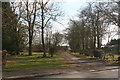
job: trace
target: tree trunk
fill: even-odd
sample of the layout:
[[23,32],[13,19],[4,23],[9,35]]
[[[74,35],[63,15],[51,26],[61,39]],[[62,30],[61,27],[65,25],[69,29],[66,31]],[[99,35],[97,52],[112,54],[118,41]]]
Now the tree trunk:
[[93,36],[91,32],[90,41],[90,49],[93,49]]
[[43,52],[43,57],[46,57],[46,54],[44,41],[44,29],[42,27],[42,40]]
[[32,36],[30,32],[30,28],[29,30],[29,56],[32,55]]
[[50,52],[50,48],[51,44],[50,39],[51,41],[50,37],[49,35],[48,47],[49,54]]
[[94,35],[93,39],[94,37],[93,48],[96,49],[96,30],[94,26]]
[[30,39],[29,48],[29,56],[32,55],[32,44]]
[[98,34],[97,37],[97,48],[100,49],[100,38]]
[[84,38],[83,36],[83,43],[82,41],[83,47],[83,51],[85,49],[85,45],[84,47],[85,43]]
[[101,48],[100,43],[100,38],[99,27],[97,25],[97,48],[100,49]]
[[16,49],[16,54],[19,55],[20,54],[19,47],[19,42],[17,37],[16,46],[17,46]]
[[29,56],[32,55],[32,41],[30,37],[29,42]]
[[53,57],[53,53],[51,53],[51,57]]
[[42,2],[42,8],[41,6],[42,10],[42,16],[41,14],[42,20],[42,32],[41,37],[42,35],[42,40],[43,52],[43,57],[46,57],[46,54],[44,41],[44,9],[43,0]]
[[21,54],[19,52],[19,37],[18,39],[19,35],[19,34],[16,27],[15,28],[15,33],[16,31],[15,36],[15,43],[16,47],[15,51],[16,55],[17,55]]
[[96,32],[97,36],[97,48],[100,49],[101,48],[100,43],[100,34],[99,30],[101,30],[100,27],[101,23],[100,25],[99,20],[100,14],[98,10],[97,14],[96,18],[97,16],[96,23],[96,27],[97,31],[96,29],[97,33]]

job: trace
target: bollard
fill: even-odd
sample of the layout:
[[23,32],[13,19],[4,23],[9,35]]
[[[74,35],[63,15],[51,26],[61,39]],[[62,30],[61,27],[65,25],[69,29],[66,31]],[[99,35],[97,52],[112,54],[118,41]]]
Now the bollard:
[[3,50],[2,53],[2,68],[5,68],[6,62],[6,58],[7,50]]

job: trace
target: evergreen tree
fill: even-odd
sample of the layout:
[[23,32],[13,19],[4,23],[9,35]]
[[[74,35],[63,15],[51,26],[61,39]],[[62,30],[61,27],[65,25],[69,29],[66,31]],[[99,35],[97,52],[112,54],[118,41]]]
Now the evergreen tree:
[[4,50],[5,49],[9,51],[14,52],[17,46],[16,43],[16,31],[17,33],[16,24],[16,18],[17,20],[16,16],[17,17],[15,13],[14,15],[14,11],[13,13],[11,6],[10,8],[10,3],[8,2],[3,2],[2,5],[2,49]]

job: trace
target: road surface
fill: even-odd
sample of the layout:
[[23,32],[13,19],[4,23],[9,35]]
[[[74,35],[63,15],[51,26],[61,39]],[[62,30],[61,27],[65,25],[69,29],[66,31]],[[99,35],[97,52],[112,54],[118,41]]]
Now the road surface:
[[64,74],[57,75],[45,76],[41,78],[118,78],[118,69],[114,69],[112,70],[98,71],[90,70],[92,71],[86,72],[82,72],[76,71]]

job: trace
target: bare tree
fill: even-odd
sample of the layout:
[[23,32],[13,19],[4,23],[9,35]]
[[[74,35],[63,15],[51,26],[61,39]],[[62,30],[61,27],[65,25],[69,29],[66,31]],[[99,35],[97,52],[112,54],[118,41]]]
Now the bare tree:
[[46,47],[45,47],[48,52],[49,52],[51,46],[52,38],[52,26],[48,25],[50,26],[46,28],[46,30],[45,35],[46,33],[45,37],[45,41]]
[[36,14],[38,9],[37,6],[37,2],[30,2],[26,1],[28,2],[23,2],[22,9],[23,13],[22,14],[22,19],[25,21],[23,22],[27,24],[25,25],[29,26],[27,27],[29,35],[29,55],[32,55],[32,43],[33,37],[34,29],[36,18]]
[[[104,2],[98,3],[100,4],[95,6],[100,10],[100,13],[101,11],[103,15],[104,14],[106,22],[108,25],[115,25],[116,28],[112,29],[114,30],[106,30],[108,31],[104,34],[108,34],[108,43],[110,40],[111,37],[112,39],[112,35],[110,35],[116,32],[115,36],[116,35],[118,35],[119,31],[118,32],[120,25],[120,1],[119,0],[115,2],[116,1],[111,0],[111,2],[102,3]],[[110,26],[107,27],[110,28]],[[116,29],[117,28],[117,31]]]
[[79,49],[84,50],[93,49],[99,48],[100,50],[102,42],[102,38],[105,32],[105,20],[106,22],[104,14],[100,11],[100,9],[95,6],[99,4],[95,3],[89,3],[87,7],[80,11],[78,15],[79,19],[80,20],[75,21],[77,20],[69,20],[71,21],[70,28],[68,32],[68,38],[69,44],[71,48],[72,49],[76,51],[81,50]]
[[44,39],[44,30],[51,21],[56,21],[58,16],[62,15],[61,14],[59,11],[58,13],[59,9],[55,4],[56,3],[49,1],[51,0],[47,0],[45,3],[43,0],[38,2],[41,9],[40,10],[38,14],[38,15],[41,20],[38,21],[38,24],[41,28],[41,34],[42,40],[43,52],[43,54],[44,52],[43,57],[46,57],[45,42]]
[[63,37],[63,35],[58,32],[57,32],[53,34],[53,41],[52,39],[54,46],[55,47],[59,46],[62,41]]
[[120,12],[119,14],[120,10],[120,1],[116,2],[112,1],[114,2],[100,3],[101,5],[95,7],[100,8],[98,9],[102,11],[101,12],[106,16],[107,21],[108,19],[109,24],[110,22],[115,25],[119,26],[119,18]]
[[118,25],[120,29],[120,1],[117,2],[118,6]]

